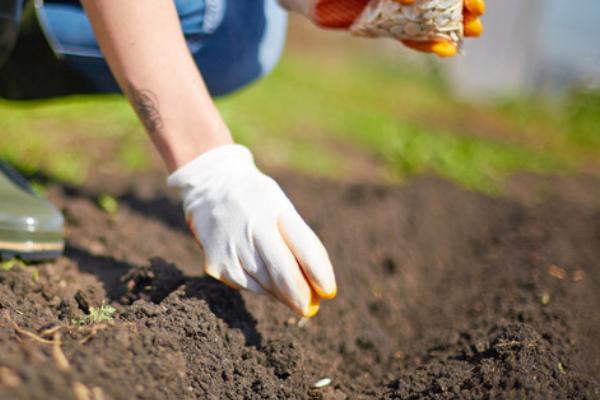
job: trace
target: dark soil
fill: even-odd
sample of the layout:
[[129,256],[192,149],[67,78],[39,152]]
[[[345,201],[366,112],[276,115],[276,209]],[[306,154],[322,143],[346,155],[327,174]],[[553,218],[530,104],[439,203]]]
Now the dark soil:
[[[64,210],[68,223],[66,255],[55,262],[0,272],[0,399],[201,399],[520,398],[600,398],[600,181],[589,178],[548,178],[524,177],[512,181],[507,197],[488,197],[433,178],[419,178],[400,187],[339,183],[289,174],[279,174],[279,181],[326,244],[336,268],[340,290],[338,298],[323,305],[321,313],[311,321],[299,320],[284,307],[265,298],[237,292],[199,273],[203,258],[187,231],[176,197],[165,193],[162,177],[98,178],[83,189],[51,183],[49,197]],[[82,326],[75,323],[105,300],[117,308],[113,322]],[[106,190],[119,198],[119,212],[111,217],[96,205],[96,196]],[[327,377],[333,383],[315,390],[314,382]]]

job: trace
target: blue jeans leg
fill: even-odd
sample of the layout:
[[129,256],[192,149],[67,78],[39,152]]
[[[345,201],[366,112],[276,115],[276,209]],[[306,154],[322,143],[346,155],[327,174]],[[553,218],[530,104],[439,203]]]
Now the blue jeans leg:
[[[287,28],[287,12],[278,5],[277,0],[175,0],[182,27],[189,49],[203,76],[211,95],[216,96],[228,94],[267,74],[278,62],[283,50]],[[98,92],[105,93],[118,92],[118,87],[103,57],[90,24],[78,0],[46,0],[43,6],[38,9],[38,19],[55,53],[64,59],[66,63],[87,79]]]

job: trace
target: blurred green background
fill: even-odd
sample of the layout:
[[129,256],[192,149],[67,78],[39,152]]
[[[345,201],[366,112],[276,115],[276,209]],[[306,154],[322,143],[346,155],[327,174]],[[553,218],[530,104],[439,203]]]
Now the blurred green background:
[[[218,105],[237,140],[253,149],[260,164],[272,168],[288,168],[339,179],[396,182],[416,175],[433,174],[452,180],[472,189],[489,192],[500,192],[505,178],[519,171],[549,174],[598,174],[600,169],[600,92],[574,87],[553,96],[517,96],[489,101],[464,100],[454,97],[438,60],[424,55],[417,64],[405,62],[382,51],[374,51],[368,43],[333,35],[324,40],[322,34],[295,22],[283,60],[271,75],[234,95],[218,100]],[[163,168],[127,101],[119,96],[83,96],[36,102],[0,101],[0,157],[29,173],[41,170],[55,178],[73,183],[83,183],[93,170],[130,172]]]

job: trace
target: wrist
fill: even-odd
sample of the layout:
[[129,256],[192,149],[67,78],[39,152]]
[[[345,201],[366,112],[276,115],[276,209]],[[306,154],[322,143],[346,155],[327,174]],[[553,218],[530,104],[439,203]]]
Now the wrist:
[[[257,171],[251,151],[244,146],[236,144],[229,144],[217,147],[207,151],[187,163],[170,174],[167,180],[168,187],[178,188],[181,192],[182,197],[184,201],[184,209],[188,209],[195,198],[201,198],[212,190],[209,188],[218,188],[222,187],[224,182],[233,176],[237,176],[251,174],[256,170]],[[201,191],[204,195],[198,196],[193,194]]]
[[205,126],[199,127],[195,125],[193,129],[179,130],[174,130],[170,133],[166,133],[163,138],[156,138],[155,143],[170,173],[174,172],[210,150],[223,146],[233,144],[234,142],[230,132],[226,125],[221,121],[213,126]]
[[[214,104],[202,86],[193,90],[186,86],[181,90],[174,92],[170,90],[158,89],[151,90],[141,89],[129,84],[128,95],[145,128],[169,171],[173,172],[205,152],[217,147],[233,143],[231,133]],[[155,94],[156,90],[160,95]]]
[[196,133],[189,134],[180,146],[173,149],[171,162],[166,164],[171,173],[172,172],[186,165],[203,154],[219,147],[233,144],[234,142],[230,132],[225,125],[220,129],[208,132]]

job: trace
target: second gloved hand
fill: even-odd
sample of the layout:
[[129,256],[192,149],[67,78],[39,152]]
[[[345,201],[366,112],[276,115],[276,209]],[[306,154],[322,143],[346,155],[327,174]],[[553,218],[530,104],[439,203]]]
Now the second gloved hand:
[[[286,8],[297,11],[307,16],[320,26],[330,28],[349,29],[352,25],[363,12],[369,3],[378,0],[279,0]],[[483,25],[480,18],[485,12],[485,0],[462,0],[463,8],[463,28],[464,36],[473,38],[481,36],[483,30]],[[427,41],[402,40],[403,44],[412,49],[429,53],[433,53],[441,57],[450,57],[456,55],[458,50],[455,44],[442,39]],[[388,0],[407,6],[414,4],[418,0]],[[424,0],[418,1],[423,4]]]
[[203,248],[205,255],[205,273],[237,289],[246,289],[259,294],[268,294],[279,300],[301,315],[312,317],[318,312],[321,298],[329,299],[335,297],[337,289],[333,270],[325,248],[315,234],[302,219],[292,204],[275,181],[258,170],[249,149],[239,145],[226,145],[209,151],[174,172],[168,179],[169,186],[179,188],[182,194],[186,218],[196,238]]

